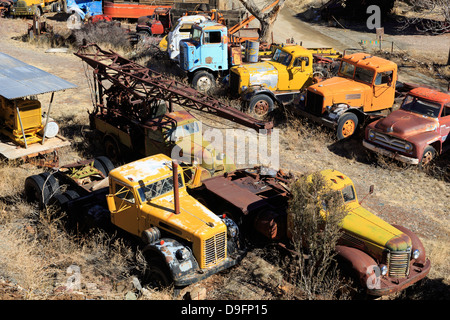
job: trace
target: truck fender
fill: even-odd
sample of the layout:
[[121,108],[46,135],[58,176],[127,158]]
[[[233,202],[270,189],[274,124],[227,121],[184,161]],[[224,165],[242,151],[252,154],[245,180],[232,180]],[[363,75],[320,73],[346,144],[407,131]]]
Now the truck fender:
[[251,90],[250,92],[246,93],[244,93],[244,99],[248,104],[252,97],[253,97],[259,94],[264,94],[268,96],[276,103],[280,106],[282,105],[282,102],[274,95],[272,91],[264,87],[259,87],[261,88]]
[[338,257],[338,259],[347,264],[351,268],[356,279],[359,280],[361,285],[366,288],[374,272],[373,266],[378,266],[375,260],[370,256],[364,252],[358,249],[351,247],[339,245],[336,245],[336,250]]
[[[171,276],[174,281],[199,269],[199,266],[190,248],[175,240],[170,238],[162,238],[144,247],[143,252],[145,257],[152,257],[157,256],[164,262]],[[188,257],[181,259],[181,253],[187,253]]]
[[420,252],[419,256],[415,261],[415,263],[419,264],[424,265],[426,261],[426,252],[424,247],[417,235],[410,230],[405,227],[398,225],[392,224],[394,227],[404,233],[410,237],[412,243],[412,247],[411,252],[414,252],[414,250],[419,250]]

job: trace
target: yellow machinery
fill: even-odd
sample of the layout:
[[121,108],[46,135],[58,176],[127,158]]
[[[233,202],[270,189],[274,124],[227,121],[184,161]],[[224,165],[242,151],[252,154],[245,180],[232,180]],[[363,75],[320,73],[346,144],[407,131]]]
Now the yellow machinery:
[[16,143],[23,146],[42,141],[42,136],[37,134],[42,131],[44,127],[41,114],[41,103],[37,100],[20,98],[18,99],[10,100],[0,96],[0,120],[3,124],[0,128],[0,132],[10,138]]

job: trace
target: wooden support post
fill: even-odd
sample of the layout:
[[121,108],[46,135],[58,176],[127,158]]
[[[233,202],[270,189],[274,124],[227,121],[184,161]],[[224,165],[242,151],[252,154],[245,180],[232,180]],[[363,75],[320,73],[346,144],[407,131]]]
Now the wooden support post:
[[45,137],[47,129],[48,121],[49,123],[49,118],[51,107],[51,105],[53,101],[54,96],[54,92],[52,92],[52,93],[49,105],[47,112],[46,122],[44,128],[43,135],[41,143],[43,145],[45,141]]

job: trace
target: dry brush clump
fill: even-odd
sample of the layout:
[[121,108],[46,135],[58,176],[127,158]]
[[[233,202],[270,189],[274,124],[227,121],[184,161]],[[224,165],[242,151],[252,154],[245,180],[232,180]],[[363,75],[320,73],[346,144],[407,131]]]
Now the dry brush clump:
[[316,172],[309,177],[302,176],[291,185],[292,196],[289,202],[289,218],[288,223],[293,246],[298,254],[298,260],[292,266],[291,277],[294,282],[304,293],[307,299],[334,299],[339,291],[344,285],[337,269],[335,246],[342,233],[341,228],[341,222],[346,213],[342,197],[339,192],[332,191],[327,185],[325,180],[321,174]]

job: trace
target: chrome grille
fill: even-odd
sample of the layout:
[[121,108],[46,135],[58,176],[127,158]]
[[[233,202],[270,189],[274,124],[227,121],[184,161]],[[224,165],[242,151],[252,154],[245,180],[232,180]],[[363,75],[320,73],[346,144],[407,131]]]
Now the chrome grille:
[[400,139],[384,134],[374,131],[372,131],[375,135],[373,139],[369,140],[385,147],[387,147],[396,151],[404,152],[408,152],[405,146],[408,143],[405,141]]
[[411,252],[411,249],[403,251],[390,251],[387,257],[388,261],[387,261],[389,273],[389,276],[394,277],[406,277],[409,273],[409,268]]
[[204,267],[207,268],[211,266],[215,265],[226,258],[226,232],[216,234],[216,235],[204,241],[203,247],[204,253]]

